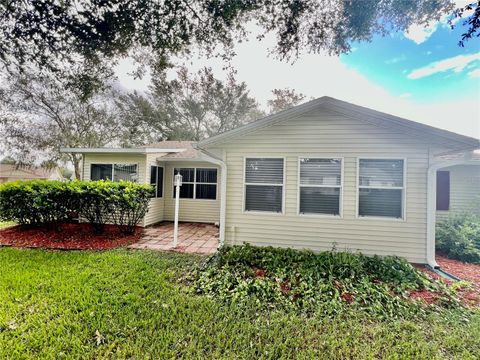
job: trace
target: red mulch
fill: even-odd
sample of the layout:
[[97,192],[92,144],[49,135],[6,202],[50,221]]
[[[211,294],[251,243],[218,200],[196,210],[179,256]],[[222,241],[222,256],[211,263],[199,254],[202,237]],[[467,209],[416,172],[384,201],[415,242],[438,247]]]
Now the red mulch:
[[[436,258],[437,262],[443,270],[457,277],[461,280],[471,283],[468,287],[462,287],[456,291],[460,299],[466,304],[480,306],[480,265],[465,263],[458,260],[449,259],[442,256],[437,256]],[[436,301],[435,294],[427,291],[418,291],[411,294],[411,298],[421,298],[428,303],[432,303]],[[428,275],[449,285],[454,283],[429,270],[424,266],[417,266],[420,270],[425,271]]]
[[142,232],[138,229],[134,235],[126,235],[120,232],[117,226],[111,225],[106,225],[103,233],[97,234],[93,231],[92,226],[88,224],[61,224],[51,229],[16,226],[0,230],[0,246],[9,246],[25,248],[40,248],[74,250],[103,250],[121,247],[129,245],[139,240]]

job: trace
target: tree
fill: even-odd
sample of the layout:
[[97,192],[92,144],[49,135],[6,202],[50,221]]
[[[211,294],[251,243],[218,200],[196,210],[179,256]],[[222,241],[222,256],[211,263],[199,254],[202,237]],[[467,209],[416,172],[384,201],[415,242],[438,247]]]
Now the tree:
[[25,70],[33,65],[40,69],[57,72],[63,77],[72,68],[64,64],[72,65],[79,62],[89,64],[77,76],[81,76],[83,86],[89,89],[89,81],[95,82],[96,78],[86,70],[98,67],[109,69],[108,63],[130,55],[159,67],[166,66],[171,55],[184,55],[196,47],[207,54],[214,54],[219,44],[223,49],[221,54],[227,58],[233,56],[233,42],[245,40],[248,34],[248,25],[252,23],[259,25],[265,31],[259,38],[268,33],[274,33],[277,39],[274,51],[282,58],[296,57],[303,50],[314,52],[325,50],[333,55],[348,52],[353,41],[369,41],[376,34],[384,35],[396,31],[403,31],[413,24],[425,25],[452,11],[454,6],[452,0],[420,0],[414,1],[380,0],[234,0],[227,1],[191,0],[158,1],[152,0],[26,0],[22,1],[2,0],[0,4],[0,60],[6,67]]
[[86,100],[82,95],[64,88],[61,83],[53,79],[30,73],[12,75],[8,76],[0,90],[0,103],[2,111],[0,111],[0,135],[3,140],[1,144],[2,151],[21,163],[49,162],[67,158],[73,164],[76,178],[80,178],[80,165],[81,157],[77,154],[60,154],[60,147],[97,147],[109,144],[122,137],[123,126],[121,122],[114,112],[114,107],[111,99],[115,91],[111,89],[107,89]]
[[478,2],[473,2],[455,10],[452,18],[449,22],[452,28],[454,27],[453,20],[456,19],[462,19],[466,12],[473,11],[472,15],[468,16],[467,19],[462,22],[463,26],[467,26],[467,30],[462,35],[461,39],[458,43],[459,46],[464,47],[465,42],[475,37],[480,37],[480,0],[476,1]]
[[143,96],[136,93],[125,96],[118,103],[121,115],[128,123],[130,139],[135,139],[134,143],[143,143],[162,140],[198,140],[230,130],[255,119],[263,114],[258,108],[256,100],[250,96],[245,82],[238,83],[232,73],[228,74],[226,81],[216,79],[211,68],[204,68],[193,74],[189,73],[186,67],[180,67],[174,80],[168,80],[165,73],[157,74],[153,79],[149,94]]
[[272,95],[273,93],[274,98],[267,101],[269,108],[271,114],[293,107],[297,105],[303,101],[307,96],[301,93],[298,93],[293,89],[284,88],[286,89],[276,89],[272,90]]

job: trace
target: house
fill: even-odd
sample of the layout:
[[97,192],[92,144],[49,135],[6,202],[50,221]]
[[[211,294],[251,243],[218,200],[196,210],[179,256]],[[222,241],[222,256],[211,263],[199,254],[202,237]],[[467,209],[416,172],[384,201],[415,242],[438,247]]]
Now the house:
[[0,164],[0,183],[21,180],[62,180],[63,178],[58,168],[46,169],[48,168],[36,167],[23,166],[12,164]]
[[[149,183],[156,187],[156,195],[143,222],[145,226],[164,220],[174,220],[174,173],[182,173],[183,183],[180,193],[180,221],[220,222],[220,243],[239,244],[246,242],[261,246],[270,245],[297,248],[307,248],[317,251],[346,248],[367,254],[396,255],[417,263],[427,263],[435,267],[435,221],[445,211],[460,211],[464,206],[478,210],[480,160],[474,150],[480,148],[479,140],[432,127],[328,97],[322,97],[197,143],[168,141],[132,149],[64,149],[64,151],[83,154],[83,179],[121,179]],[[440,171],[448,171],[450,200],[448,210],[440,198],[446,190],[446,176]],[[440,183],[437,195],[437,176]]]

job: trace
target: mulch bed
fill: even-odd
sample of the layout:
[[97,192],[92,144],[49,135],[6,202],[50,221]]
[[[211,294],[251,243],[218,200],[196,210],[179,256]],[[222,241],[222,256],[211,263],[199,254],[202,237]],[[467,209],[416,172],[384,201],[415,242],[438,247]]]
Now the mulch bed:
[[92,226],[88,224],[60,224],[51,229],[16,226],[0,230],[0,246],[9,246],[25,248],[42,248],[72,250],[104,250],[127,246],[138,241],[141,237],[141,232],[140,228],[132,235],[125,235],[115,225],[106,225],[104,232],[97,234],[93,231]]
[[[461,280],[471,283],[466,287],[462,287],[456,291],[458,295],[467,305],[480,306],[480,265],[466,263],[437,255],[436,258],[437,262],[443,270],[457,277]],[[422,298],[425,302],[430,303],[435,302],[435,295],[427,291],[423,292],[413,292],[410,297],[417,298]],[[429,276],[450,285],[454,283],[429,270],[424,266],[418,266],[419,269],[426,272]]]

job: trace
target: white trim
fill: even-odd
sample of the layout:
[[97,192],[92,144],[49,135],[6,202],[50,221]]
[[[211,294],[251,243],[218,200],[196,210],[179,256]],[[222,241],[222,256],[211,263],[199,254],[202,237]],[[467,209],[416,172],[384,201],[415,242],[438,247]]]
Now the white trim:
[[[286,171],[286,156],[276,156],[254,155],[243,156],[243,193],[242,210],[242,214],[253,214],[272,215],[276,216],[281,215],[285,215],[286,212],[285,205]],[[251,210],[246,210],[246,185],[269,186],[282,186],[282,208],[280,212]],[[246,159],[283,159],[283,184],[263,183],[246,183]]]
[[110,154],[114,153],[135,154],[165,153],[177,153],[182,152],[186,150],[185,148],[178,149],[170,148],[164,148],[166,149],[160,148],[61,148],[59,152],[66,153],[103,153]]
[[[407,174],[407,158],[403,157],[386,157],[364,156],[356,157],[356,211],[355,215],[357,219],[362,220],[373,220],[390,221],[405,222],[407,219]],[[359,216],[359,200],[360,188],[375,189],[402,190],[402,214],[401,218],[388,217],[376,216]],[[364,159],[367,160],[403,160],[403,187],[394,186],[390,187],[386,186],[360,186],[359,173],[359,162]]]
[[[317,156],[312,156],[306,155],[304,156],[298,156],[297,161],[297,214],[298,216],[326,218],[339,219],[343,219],[343,203],[344,181],[344,157],[335,156],[331,157]],[[341,180],[340,185],[302,185],[300,180],[301,168],[301,159],[307,159],[305,158],[312,159],[337,160],[341,160]],[[339,188],[339,215],[332,214],[312,213],[300,213],[300,190],[301,186],[306,187],[333,188]]]
[[[190,182],[182,181],[183,184],[193,184],[193,198],[183,198],[179,197],[179,201],[218,201],[218,174],[219,172],[217,167],[205,166],[199,167],[183,166],[175,167],[175,165],[172,169],[173,177],[173,190],[175,191],[174,179],[175,175],[175,169],[194,169],[194,181]],[[200,199],[196,198],[196,184],[207,185],[216,185],[216,195],[215,199],[204,199],[200,198]],[[217,176],[217,183],[202,183],[204,182],[196,183],[196,177],[197,169],[205,169],[216,170]],[[175,199],[175,195],[174,197],[172,193],[172,198]]]

